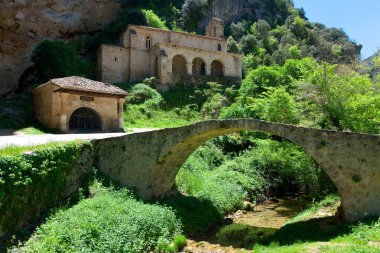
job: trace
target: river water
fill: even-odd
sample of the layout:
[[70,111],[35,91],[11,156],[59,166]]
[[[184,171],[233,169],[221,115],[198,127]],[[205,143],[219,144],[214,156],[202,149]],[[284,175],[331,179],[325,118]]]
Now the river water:
[[228,217],[231,224],[223,226],[210,233],[211,234],[197,236],[188,240],[188,245],[184,250],[184,252],[202,253],[219,253],[252,252],[254,244],[259,239],[273,234],[286,224],[288,220],[294,217],[303,210],[304,210],[306,205],[304,200],[297,200],[289,198],[290,199],[275,199],[256,205],[253,211],[238,211],[234,214]]

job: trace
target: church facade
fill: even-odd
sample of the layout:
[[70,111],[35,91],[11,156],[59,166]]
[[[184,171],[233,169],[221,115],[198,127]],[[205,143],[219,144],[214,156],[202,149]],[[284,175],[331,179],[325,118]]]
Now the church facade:
[[121,38],[121,45],[101,45],[98,51],[98,80],[109,83],[122,82],[132,82],[141,81],[149,77],[156,77],[162,89],[178,83],[193,83],[209,81],[216,81],[222,83],[230,82],[229,83],[241,81],[242,75],[242,64],[243,56],[239,54],[227,53],[227,42],[224,36],[224,24],[222,20],[214,18],[210,22],[207,28],[205,36],[173,31],[165,30],[142,26],[129,25]]

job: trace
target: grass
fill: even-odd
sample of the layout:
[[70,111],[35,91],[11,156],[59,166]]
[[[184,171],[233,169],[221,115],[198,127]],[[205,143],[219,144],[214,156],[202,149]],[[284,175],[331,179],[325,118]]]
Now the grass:
[[295,223],[297,222],[306,220],[311,218],[322,208],[328,208],[328,207],[332,208],[338,204],[340,199],[338,195],[328,195],[321,201],[312,203],[309,208],[302,212],[298,215],[292,219],[287,222],[287,224]]
[[[23,153],[29,153],[33,151],[45,148],[50,148],[60,146],[64,144],[63,142],[51,142],[45,144],[29,146],[19,146],[13,145],[7,146],[4,148],[0,148],[0,155],[9,156],[15,156],[19,155]],[[72,141],[70,142],[66,142],[69,143],[78,143],[81,141]]]
[[275,234],[264,239],[255,245],[254,252],[325,252],[331,253],[350,252],[367,253],[380,252],[380,218],[377,217],[369,218],[360,222],[348,224],[341,224],[336,221],[334,217],[326,217],[312,218],[317,214],[319,210],[329,208],[336,207],[339,202],[339,197],[330,195],[318,203],[314,203],[306,210],[290,221]]
[[196,114],[197,113],[192,114],[192,113],[187,114],[182,110],[177,111],[173,110],[167,111],[160,109],[154,109],[147,107],[143,105],[128,105],[125,111],[124,118],[124,128],[161,128],[183,126],[197,122],[199,119]]

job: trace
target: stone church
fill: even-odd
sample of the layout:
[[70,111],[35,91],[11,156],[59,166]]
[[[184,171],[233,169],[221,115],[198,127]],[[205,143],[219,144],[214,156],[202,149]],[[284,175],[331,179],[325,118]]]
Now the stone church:
[[227,42],[224,36],[224,22],[214,17],[207,26],[205,36],[174,31],[164,30],[149,27],[133,25],[129,25],[121,37],[121,45],[101,45],[98,51],[98,80],[109,83],[141,81],[148,77],[156,77],[159,81],[159,87],[163,88],[180,83],[204,83],[208,81],[216,81],[222,83],[232,83],[241,81],[242,75],[242,55],[227,52]]

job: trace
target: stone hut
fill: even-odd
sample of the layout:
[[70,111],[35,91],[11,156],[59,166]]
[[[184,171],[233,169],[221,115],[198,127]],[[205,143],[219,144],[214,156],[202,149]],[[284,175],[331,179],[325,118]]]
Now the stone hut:
[[124,90],[112,85],[87,79],[82,77],[73,76],[62,78],[54,79],[34,89],[35,118],[47,128],[59,129],[63,132],[111,132],[123,130],[123,105],[127,94]]
[[109,83],[120,82],[131,82],[140,81],[148,77],[157,77],[162,88],[179,83],[204,83],[208,81],[216,81],[222,83],[240,82],[242,77],[242,65],[243,55],[230,53],[227,52],[227,41],[224,35],[224,23],[221,19],[214,18],[210,22],[206,29],[206,36],[174,31],[164,30],[149,27],[133,25],[129,25],[121,37],[121,45],[101,45],[98,51],[98,79]]

